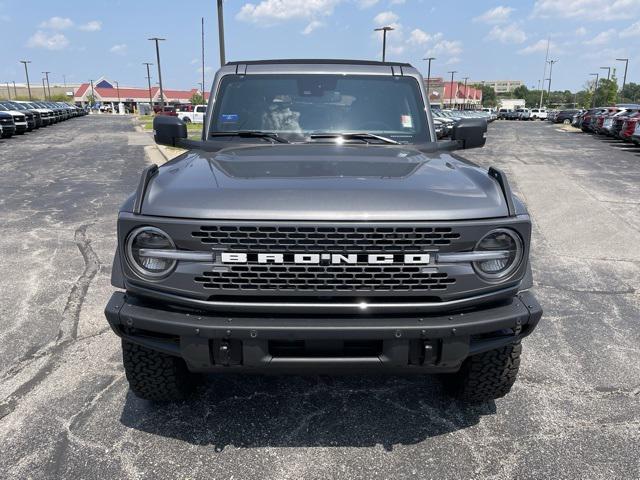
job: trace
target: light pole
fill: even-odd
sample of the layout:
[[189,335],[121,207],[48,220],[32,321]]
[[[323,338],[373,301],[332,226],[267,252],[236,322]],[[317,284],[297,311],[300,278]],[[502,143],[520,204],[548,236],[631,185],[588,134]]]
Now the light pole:
[[31,61],[23,60],[22,60],[19,62],[24,64],[27,84],[29,96],[29,100],[31,101],[32,100],[32,96],[30,86],[29,78],[28,73],[28,69],[27,64],[32,62]]
[[47,71],[46,72],[42,72],[46,77],[47,90],[48,92],[49,100],[51,100],[51,96],[49,80],[48,74],[52,72]]
[[46,102],[47,98],[45,82],[45,79],[43,76],[42,81],[43,94],[43,98]]
[[619,58],[615,60],[620,62],[624,61],[625,63],[625,67],[623,81],[622,90],[620,91],[624,90],[626,83],[627,72],[629,59],[627,58]]
[[375,28],[374,31],[382,31],[383,33],[383,43],[382,58],[382,62],[385,62],[386,56],[386,40],[387,32],[390,31],[394,30],[394,28],[390,26],[385,26],[383,27]]
[[17,98],[18,97],[16,85],[15,81],[12,81],[14,89],[14,96]]
[[202,59],[202,92],[204,88],[205,78],[205,46],[204,25],[204,17],[202,17],[201,20],[201,47],[202,53],[201,51]]
[[595,107],[596,101],[597,89],[598,87],[599,73],[590,73],[591,76],[595,76],[596,78],[596,80],[594,86],[594,92],[592,100],[592,107]]
[[428,67],[427,84],[428,96],[429,98],[431,94],[430,91],[430,78],[431,64],[432,60],[434,60],[437,58],[433,57],[430,57],[422,59],[428,61]]
[[95,94],[93,80],[90,80],[91,88],[91,99],[92,97],[91,105],[91,109],[95,104]]
[[148,40],[156,42],[155,43],[157,59],[157,63],[159,79],[160,99],[160,106],[162,110],[165,104],[164,99],[162,83],[161,72],[160,56],[159,49],[159,41],[164,41],[164,38],[153,37]]
[[151,79],[149,67],[154,64],[153,63],[147,62],[143,62],[143,65],[146,65],[147,74],[148,86],[150,105],[151,110],[153,111],[153,103],[152,99],[151,86],[150,79]]
[[9,82],[6,82],[6,84],[8,95],[8,100],[11,100],[11,96]]
[[550,41],[550,37],[548,37],[545,59],[544,67],[542,81],[542,87],[540,91],[540,96],[539,107],[541,110],[543,102],[544,87],[544,83],[546,75],[546,68],[548,60],[549,55]]
[[606,69],[608,71],[607,76],[607,80],[610,80],[610,75],[611,67],[600,67],[600,69]]
[[553,65],[559,61],[557,60],[549,60],[548,62],[550,65],[549,77],[548,92],[548,99],[550,99],[551,84],[552,74]]
[[224,27],[223,4],[223,0],[217,0],[217,6],[218,28],[219,43],[220,55],[220,60],[221,66],[224,66],[226,62],[225,57]]
[[119,87],[119,83],[118,81],[114,81],[114,82],[116,85],[118,101],[118,114],[120,114],[120,103],[121,103]]
[[467,98],[467,82],[469,78],[470,77],[464,77],[464,98],[463,102],[464,102],[463,110],[466,110]]
[[450,72],[446,72],[451,74],[451,78],[450,95],[450,104],[449,106],[452,110],[453,108],[453,86],[454,74],[458,72],[456,71],[448,71]]

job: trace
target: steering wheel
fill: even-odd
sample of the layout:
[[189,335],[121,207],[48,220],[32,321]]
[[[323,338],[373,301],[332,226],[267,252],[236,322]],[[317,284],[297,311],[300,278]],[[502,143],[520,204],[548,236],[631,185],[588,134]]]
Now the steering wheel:
[[359,125],[359,130],[372,131],[381,131],[392,130],[392,127],[385,122],[376,120],[367,121]]

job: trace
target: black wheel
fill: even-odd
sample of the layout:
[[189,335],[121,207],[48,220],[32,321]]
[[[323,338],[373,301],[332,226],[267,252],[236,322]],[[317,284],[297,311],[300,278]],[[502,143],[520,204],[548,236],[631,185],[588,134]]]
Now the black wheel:
[[184,117],[183,120],[186,123],[191,123],[191,119],[188,117]]
[[443,376],[443,380],[448,393],[457,398],[469,403],[482,403],[505,396],[510,390],[516,379],[520,363],[520,357],[522,348],[521,344],[517,343],[469,357],[463,364],[459,372]]
[[135,395],[143,399],[159,402],[166,402],[183,400],[191,394],[197,384],[197,375],[188,370],[184,361],[180,358],[161,353],[122,339],[123,362],[127,379],[131,390]]

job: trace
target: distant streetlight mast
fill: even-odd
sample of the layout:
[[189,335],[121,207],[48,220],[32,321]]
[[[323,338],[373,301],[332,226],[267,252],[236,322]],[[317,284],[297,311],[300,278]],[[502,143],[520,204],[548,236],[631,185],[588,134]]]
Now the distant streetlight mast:
[[201,40],[202,72],[202,88],[201,88],[203,103],[204,105],[204,95],[205,73],[205,46],[204,23],[204,16],[201,19]]
[[592,100],[592,107],[595,107],[596,103],[596,99],[598,84],[599,77],[599,73],[590,73],[591,76],[595,76],[596,78],[594,86],[594,92]]
[[152,97],[151,84],[150,79],[151,79],[149,66],[155,65],[153,63],[145,62],[142,63],[146,65],[148,85],[149,99],[150,103],[150,107],[153,111],[153,104]]
[[45,71],[47,72],[41,72],[45,75],[46,79],[47,88],[49,100],[51,100],[51,94],[49,80],[49,73],[52,73],[49,71]]
[[464,104],[463,109],[466,110],[467,100],[467,82],[469,78],[470,77],[464,77],[464,101],[463,99]]
[[224,25],[223,4],[223,0],[217,0],[217,8],[218,28],[219,44],[220,58],[220,62],[221,66],[224,66],[226,62],[225,57]]
[[387,32],[392,30],[393,32],[394,28],[390,26],[385,26],[383,27],[375,28],[374,31],[382,31],[383,33],[383,43],[382,58],[382,62],[385,62],[386,58],[386,40]]
[[621,91],[624,90],[626,83],[627,72],[629,59],[627,58],[619,58],[615,61],[625,62],[625,67],[623,80],[622,89]]
[[424,60],[428,61],[428,66],[427,83],[428,97],[430,97],[430,80],[431,64],[432,60],[434,60],[437,58],[433,57],[428,57],[423,59]]
[[608,73],[607,74],[607,80],[610,80],[610,75],[611,67],[600,67],[600,69],[606,69]]
[[28,65],[32,61],[22,60],[19,62],[24,64],[26,78],[28,90],[29,98],[30,102],[32,100],[32,96],[31,92],[29,79],[27,63]]
[[450,72],[446,72],[451,74],[451,78],[450,95],[450,102],[449,107],[452,108],[453,108],[453,86],[454,74],[458,72],[456,71],[448,71]]
[[165,105],[163,91],[161,72],[161,68],[159,48],[159,41],[163,41],[166,39],[157,37],[152,37],[154,38],[147,39],[155,42],[157,61],[158,74],[159,78],[160,100],[160,106],[162,110]]
[[550,65],[549,75],[548,94],[548,100],[550,99],[551,83],[552,79],[552,75],[553,65],[559,61],[557,60],[549,60],[548,62]]

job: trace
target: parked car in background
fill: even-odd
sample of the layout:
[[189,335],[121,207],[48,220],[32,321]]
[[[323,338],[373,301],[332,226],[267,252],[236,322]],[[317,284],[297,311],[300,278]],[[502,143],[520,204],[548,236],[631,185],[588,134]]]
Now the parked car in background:
[[638,145],[640,145],[640,121],[637,121],[635,125],[635,129],[633,133],[630,138],[630,140],[634,143]]
[[195,105],[188,109],[177,108],[176,111],[178,117],[182,119],[186,123],[203,123],[206,112],[206,105]]
[[507,115],[513,111],[513,110],[506,108],[501,108],[498,112],[498,119],[506,119]]
[[563,123],[570,124],[572,121],[575,114],[579,113],[579,109],[564,109],[566,110],[561,110],[557,112],[554,116],[553,121],[555,123]]
[[636,105],[623,108],[621,111],[614,115],[613,114],[612,120],[607,132],[611,137],[619,138],[620,133],[623,127],[625,120],[634,115],[640,111],[640,106]]
[[27,108],[33,111],[37,111],[40,115],[42,123],[41,126],[47,126],[54,123],[54,112],[50,109],[41,107],[37,105],[33,102],[21,101],[17,101],[13,103],[23,104]]
[[628,141],[632,141],[632,137],[640,120],[640,111],[628,116],[624,120],[618,136],[623,140]]
[[4,111],[0,111],[0,125],[2,128],[1,134],[2,138],[8,138],[12,136],[16,133],[16,128],[13,117],[12,115]]
[[156,115],[167,116],[178,116],[178,115],[174,106],[168,106],[166,105],[163,107],[158,106],[154,107],[154,112]]
[[0,111],[6,112],[12,116],[15,124],[15,134],[23,134],[28,131],[29,127],[27,122],[27,118],[25,114],[7,107],[0,103]]
[[33,122],[33,126],[32,130],[42,127],[43,125],[42,117],[40,112],[34,109],[32,109],[23,104],[19,102],[11,101],[7,101],[9,102],[4,102],[7,107],[23,113],[27,116],[27,120],[28,124],[31,124],[29,116],[31,114]]
[[530,110],[532,111],[530,116],[532,120],[546,120],[547,118],[547,112],[546,108],[534,108]]
[[514,119],[521,120],[530,120],[531,118],[531,112],[529,109],[525,108],[520,108],[516,110],[516,115]]

